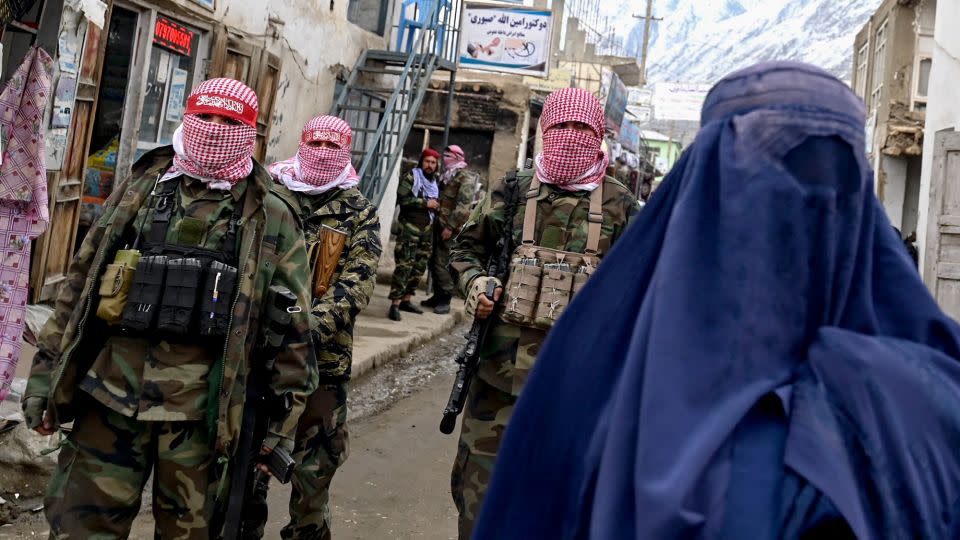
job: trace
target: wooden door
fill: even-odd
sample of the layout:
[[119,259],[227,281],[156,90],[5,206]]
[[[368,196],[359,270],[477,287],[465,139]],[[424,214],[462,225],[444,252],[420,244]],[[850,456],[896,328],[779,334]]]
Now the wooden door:
[[266,159],[266,152],[269,142],[272,113],[276,99],[277,90],[279,85],[281,63],[279,57],[263,49],[257,79],[257,84],[253,87],[257,93],[259,102],[259,109],[257,125],[257,143],[255,149],[255,158],[262,162]]
[[281,62],[279,57],[270,53],[263,47],[250,43],[248,38],[228,30],[224,27],[219,27],[215,33],[210,76],[231,78],[244,82],[258,94],[259,110],[257,124],[257,141],[254,157],[262,162],[266,156],[273,110],[280,76]]
[[934,165],[931,180],[926,246],[924,257],[924,280],[945,312],[955,319],[960,320],[960,133],[949,130],[937,133],[935,141]]
[[106,42],[112,6],[112,1],[105,17],[106,28],[101,30],[88,22],[79,73],[74,112],[68,133],[69,139],[62,170],[48,173],[49,188],[50,227],[38,240],[31,276],[31,302],[51,302],[56,296],[59,284],[64,280],[73,257],[76,244],[86,164],[97,105],[97,99]]

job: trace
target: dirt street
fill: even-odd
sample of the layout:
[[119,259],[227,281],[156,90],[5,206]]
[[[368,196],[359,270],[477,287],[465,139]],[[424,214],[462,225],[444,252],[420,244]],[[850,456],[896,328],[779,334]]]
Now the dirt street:
[[[456,436],[443,436],[438,429],[439,421],[449,393],[454,370],[453,358],[468,325],[460,325],[448,337],[437,339],[362,378],[351,391],[350,457],[334,479],[331,496],[334,538],[363,540],[402,539],[446,540],[456,538],[456,512],[449,493],[449,472],[456,450]],[[264,538],[276,539],[286,521],[289,487],[275,485],[270,494],[271,518]],[[24,520],[0,528],[0,539],[45,538],[49,529],[38,513]],[[153,526],[149,494],[145,494],[143,507],[131,534],[134,539],[153,538]]]

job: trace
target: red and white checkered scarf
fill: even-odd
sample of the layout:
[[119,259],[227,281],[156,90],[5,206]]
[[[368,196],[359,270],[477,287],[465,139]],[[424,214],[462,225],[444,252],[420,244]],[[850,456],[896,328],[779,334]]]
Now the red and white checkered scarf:
[[[540,122],[543,134],[543,152],[535,158],[538,178],[544,183],[552,184],[569,191],[592,191],[603,183],[609,158],[601,148],[604,130],[604,117],[603,108],[596,96],[584,89],[569,88],[556,91],[549,95],[544,104]],[[559,124],[573,121],[581,122],[592,127],[592,133],[583,133],[574,129],[553,128]]]
[[[273,164],[268,168],[275,180],[283,184],[290,190],[311,195],[317,195],[336,188],[348,189],[359,184],[360,179],[351,163],[352,139],[352,128],[343,120],[333,116],[321,116],[313,118],[304,128],[298,152],[294,157]],[[309,142],[327,141],[336,144],[338,148],[312,147]]]
[[465,158],[465,154],[461,147],[454,145],[450,145],[443,153],[443,158],[444,170],[441,176],[441,181],[445,184],[449,183],[456,175],[460,171],[468,166],[468,164]]
[[[202,82],[189,96],[183,122],[173,135],[173,143],[175,154],[174,163],[167,175],[183,173],[205,182],[213,189],[228,189],[249,175],[253,168],[252,156],[256,141],[257,97],[251,89],[242,83],[231,79],[220,78]],[[199,119],[198,114],[218,114],[238,121],[241,125],[221,125]]]

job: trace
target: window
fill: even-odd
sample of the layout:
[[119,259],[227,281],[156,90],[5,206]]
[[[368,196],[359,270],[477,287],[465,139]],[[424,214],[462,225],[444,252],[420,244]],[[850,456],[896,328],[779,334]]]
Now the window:
[[866,101],[868,84],[867,80],[868,72],[869,44],[864,44],[859,50],[857,56],[856,86],[855,90],[858,96]]
[[880,106],[882,98],[883,83],[886,75],[886,56],[887,30],[888,22],[886,19],[880,26],[876,33],[876,39],[874,63],[874,87],[871,99],[871,104],[872,110],[878,110]]
[[925,110],[926,106],[929,87],[929,83],[932,64],[932,58],[920,58],[916,65],[916,72],[913,105],[913,110]]
[[348,11],[347,17],[349,21],[369,31],[384,36],[386,28],[388,0],[349,0]]
[[181,123],[188,93],[192,87],[199,63],[201,32],[158,14],[155,22],[139,132],[138,155],[158,146],[171,144],[174,131]]

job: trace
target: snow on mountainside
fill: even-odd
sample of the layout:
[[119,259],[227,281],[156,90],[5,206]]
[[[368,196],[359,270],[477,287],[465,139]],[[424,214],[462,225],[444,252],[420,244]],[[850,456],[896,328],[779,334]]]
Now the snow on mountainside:
[[[851,75],[852,51],[855,36],[883,0],[654,0],[654,14],[665,19],[655,23],[651,36],[649,81],[675,81],[712,83],[731,71],[765,60],[801,60],[824,68],[847,81]],[[643,22],[630,16],[644,12],[646,3],[642,0],[633,0],[625,3],[601,1],[603,15],[614,17],[621,26],[618,33],[626,36],[627,51],[640,51],[643,34]]]

